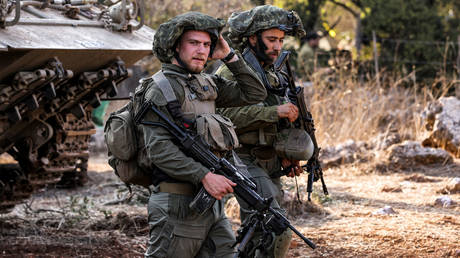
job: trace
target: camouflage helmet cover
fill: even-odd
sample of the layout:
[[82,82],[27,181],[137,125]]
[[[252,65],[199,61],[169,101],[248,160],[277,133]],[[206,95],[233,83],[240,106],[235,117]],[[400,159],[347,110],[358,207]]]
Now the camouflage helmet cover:
[[166,63],[170,63],[172,58],[174,55],[174,51],[173,47],[175,46],[176,42],[185,31],[192,30],[205,31],[209,33],[212,41],[217,42],[221,30],[222,30],[226,23],[223,19],[219,19],[197,12],[189,12],[177,16],[164,23],[161,24],[155,34],[153,42],[153,52],[160,61]]
[[259,31],[274,28],[282,29],[288,35],[295,36],[301,38],[305,36],[305,32],[300,18],[295,11],[287,11],[278,7],[270,5],[264,5],[262,6],[258,6],[248,11],[231,13],[232,14],[228,21],[230,27],[228,36],[232,43],[239,45],[248,37],[255,34]]

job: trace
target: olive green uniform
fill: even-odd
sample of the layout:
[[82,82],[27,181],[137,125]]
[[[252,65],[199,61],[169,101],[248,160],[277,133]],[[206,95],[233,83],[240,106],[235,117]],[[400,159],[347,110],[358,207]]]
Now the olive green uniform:
[[[272,5],[263,5],[244,12],[234,12],[228,20],[229,28],[228,37],[236,48],[241,50],[248,63],[268,90],[268,95],[263,101],[255,105],[238,108],[222,109],[218,112],[229,117],[237,127],[236,131],[242,148],[236,150],[241,158],[243,163],[247,165],[250,175],[257,185],[257,192],[264,197],[274,197],[275,199],[270,205],[284,214],[279,205],[282,195],[280,179],[271,179],[270,174],[279,171],[281,167],[281,160],[276,154],[273,145],[276,136],[282,122],[277,113],[277,106],[286,103],[284,98],[269,91],[277,92],[281,95],[284,88],[279,87],[281,83],[274,71],[273,66],[260,67],[260,58],[265,59],[260,53],[266,50],[261,37],[262,31],[274,28],[284,31],[286,35],[296,36],[301,39],[305,34],[301,21],[296,11],[288,11]],[[251,256],[260,257],[286,257],[292,235],[291,230],[287,229],[279,236],[272,234],[274,241],[270,241],[266,239],[269,244],[257,249]],[[249,222],[251,211],[244,201],[238,199],[241,209],[241,218],[244,224]],[[226,78],[233,79],[238,78],[230,74],[228,67],[222,66],[217,73]],[[256,245],[261,239],[261,232],[257,231],[250,241]],[[256,36],[257,42],[256,46],[250,46],[249,41],[250,36]]]
[[306,42],[300,49],[298,54],[297,61],[297,66],[299,73],[304,80],[311,80],[311,77],[315,71],[315,50]]
[[[218,201],[203,215],[198,215],[192,211],[188,207],[204,176],[208,173],[209,169],[185,154],[173,142],[173,137],[162,127],[141,126],[145,147],[141,152],[145,157],[137,160],[144,160],[141,166],[147,169],[159,168],[167,177],[168,187],[164,187],[165,183],[160,184],[151,195],[148,207],[150,231],[150,235],[146,257],[232,257],[234,250],[232,246],[235,240],[230,224],[224,213],[223,203]],[[185,115],[192,115],[193,105],[206,103],[200,107],[208,110],[194,111],[200,113],[214,113],[215,107],[229,107],[246,105],[259,102],[265,98],[266,92],[255,74],[241,59],[228,64],[229,69],[236,77],[237,81],[230,81],[214,75],[190,74],[184,69],[172,64],[163,64],[162,69],[171,86],[178,101],[182,104],[182,108]],[[166,100],[157,84],[149,78],[139,87],[147,87],[144,99],[151,101],[162,111],[170,117],[166,105]],[[156,122],[162,122],[156,115],[151,112],[145,116],[144,120]]]
[[[270,178],[270,174],[274,173],[282,169],[281,164],[281,158],[277,157],[273,145],[280,120],[277,111],[277,106],[286,103],[286,98],[273,94],[269,93],[263,102],[253,105],[242,107],[217,109],[219,113],[231,119],[235,126],[242,147],[235,150],[248,169],[251,177],[255,182],[257,186],[257,191],[262,197],[266,198],[273,197],[272,207],[285,215],[285,211],[279,206],[282,196],[282,187],[280,178]],[[273,250],[277,248],[287,249],[291,238],[291,230],[286,230],[283,237],[278,237],[276,241],[282,241],[282,243],[273,243],[269,252],[269,257],[277,257],[275,253],[285,253],[285,250]],[[279,84],[278,78],[275,74],[272,66],[265,66],[265,72],[270,83],[275,89]],[[251,210],[244,201],[238,200],[241,208],[240,213],[242,223],[249,221]],[[234,81],[235,78],[231,73],[227,66],[221,66],[216,73],[221,76]]]

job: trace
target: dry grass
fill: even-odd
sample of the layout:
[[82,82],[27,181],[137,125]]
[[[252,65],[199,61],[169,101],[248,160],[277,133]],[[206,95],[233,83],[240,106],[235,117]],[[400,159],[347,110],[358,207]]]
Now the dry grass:
[[[295,199],[295,184],[293,179],[285,178],[284,183],[285,194],[288,198],[282,206],[288,210],[289,217],[295,226],[305,235],[317,244],[318,248],[313,251],[298,237],[294,237],[289,253],[289,257],[460,257],[460,217],[459,194],[448,195],[458,204],[452,207],[434,207],[434,201],[441,196],[441,191],[452,177],[460,177],[460,160],[456,159],[452,165],[433,167],[414,167],[407,171],[397,170],[387,167],[381,172],[376,170],[376,164],[384,164],[384,155],[377,155],[373,162],[357,163],[330,169],[324,171],[326,183],[330,194],[328,198],[324,196],[319,182],[315,184],[312,203],[308,203],[306,189],[306,174],[298,178],[303,203],[299,204]],[[323,80],[314,81],[314,91],[310,103],[317,130],[316,135],[320,146],[332,146],[350,139],[367,142],[382,133],[396,132],[408,139],[420,141],[424,138],[424,122],[420,114],[429,102],[445,95],[455,81],[440,78],[431,85],[424,88],[410,81],[411,76],[390,78],[388,74],[379,88],[373,78],[367,78],[367,82],[360,82],[353,74],[341,72],[333,84]],[[391,206],[397,213],[390,215],[376,215],[372,213],[386,206]],[[230,217],[237,219],[234,206],[227,207]],[[432,91],[435,86],[440,87],[436,92]],[[406,87],[408,83],[412,83],[411,87]]]
[[[315,183],[312,203],[307,201],[306,184],[306,176],[299,177],[298,181],[302,204],[298,203],[295,197],[295,181],[290,178],[284,179],[285,191],[288,196],[282,206],[288,210],[288,217],[298,230],[317,244],[318,249],[312,250],[298,237],[294,235],[288,257],[460,257],[460,240],[457,236],[460,232],[460,194],[449,195],[458,204],[450,207],[435,207],[434,202],[440,195],[438,190],[446,185],[451,177],[460,176],[460,160],[456,160],[454,167],[444,168],[424,168],[416,169],[412,172],[392,171],[386,174],[372,173],[362,173],[370,168],[368,164],[351,165],[325,170],[328,189],[330,194],[327,198],[322,194],[320,183]],[[229,218],[238,221],[237,202],[231,202],[226,206]],[[374,212],[386,206],[391,206],[397,214],[385,215],[374,215]],[[396,191],[387,191],[390,187]]]
[[313,84],[313,94],[310,105],[317,129],[317,137],[320,144],[327,146],[343,142],[349,139],[360,141],[368,141],[380,133],[396,132],[413,140],[420,140],[423,136],[423,129],[424,123],[421,117],[421,113],[428,103],[446,94],[449,87],[455,86],[456,81],[441,77],[435,80],[432,85],[423,86],[412,81],[413,73],[404,77],[386,75],[380,86],[379,88],[374,77],[368,76],[363,80],[352,71],[343,70],[338,71],[331,82],[323,77],[315,77]]
[[[440,191],[448,182],[451,177],[460,177],[460,166],[458,158],[452,166],[427,167],[413,168],[409,171],[397,171],[386,168],[384,175],[375,170],[375,164],[383,161],[384,155],[377,155],[377,159],[370,163],[354,164],[326,170],[325,177],[330,194],[329,198],[323,197],[319,183],[315,184],[314,204],[327,211],[329,215],[314,213],[307,213],[300,217],[293,211],[296,226],[302,228],[302,232],[318,244],[319,248],[312,252],[299,238],[295,238],[289,253],[290,257],[460,257],[460,205],[444,208],[434,206],[435,199],[440,196]],[[314,94],[311,98],[311,108],[317,129],[318,143],[323,146],[335,145],[349,139],[368,142],[380,133],[396,132],[410,139],[420,141],[424,138],[424,122],[420,114],[428,103],[446,94],[449,87],[458,82],[441,77],[425,88],[411,81],[412,75],[395,77],[386,76],[379,88],[374,78],[369,78],[364,82],[360,82],[352,72],[346,73],[341,72],[333,84],[318,78],[314,83]],[[391,206],[398,214],[378,216],[372,213],[387,205]],[[306,200],[306,176],[299,178],[300,190]],[[294,191],[294,182],[287,178],[284,183],[287,190]],[[460,198],[459,194],[449,195],[457,204]],[[434,91],[435,86],[439,89]]]
[[[460,241],[458,237],[460,230],[460,205],[448,208],[434,207],[434,200],[440,195],[436,192],[449,181],[449,177],[460,175],[460,166],[448,173],[437,176],[423,176],[426,180],[422,183],[408,180],[408,176],[403,173],[375,174],[362,174],[363,169],[362,165],[327,170],[326,180],[331,196],[326,200],[319,194],[315,195],[314,203],[321,206],[332,215],[326,216],[311,213],[309,217],[295,220],[295,225],[301,228],[303,233],[317,243],[319,247],[316,251],[309,250],[297,237],[295,241],[295,248],[290,250],[291,257],[307,256],[312,257],[401,257],[457,257],[460,250]],[[393,215],[372,215],[375,211],[388,205],[398,213]],[[390,185],[401,190],[389,192],[381,191]],[[460,195],[456,194],[449,196],[458,202]],[[294,183],[287,179],[284,184],[292,187]],[[300,177],[301,185],[305,185],[305,177]],[[317,184],[315,191],[320,194],[320,188]],[[419,176],[420,171],[415,171],[415,176]],[[306,194],[301,187],[302,194]]]

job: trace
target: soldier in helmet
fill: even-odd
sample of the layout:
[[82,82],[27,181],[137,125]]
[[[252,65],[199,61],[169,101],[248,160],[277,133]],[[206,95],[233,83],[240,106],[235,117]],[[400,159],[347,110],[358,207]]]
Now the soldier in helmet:
[[[270,177],[284,168],[290,170],[289,176],[299,175],[302,170],[299,164],[299,160],[288,159],[277,154],[274,145],[288,144],[288,142],[276,138],[284,124],[295,121],[298,116],[298,108],[286,100],[286,76],[274,70],[273,64],[280,54],[285,36],[290,35],[301,37],[305,34],[299,16],[293,11],[287,11],[274,6],[267,5],[256,7],[249,11],[233,13],[229,19],[229,39],[243,52],[242,56],[248,64],[258,75],[268,92],[267,97],[260,103],[244,107],[219,109],[218,112],[230,118],[237,127],[237,134],[242,147],[237,150],[238,155],[247,167],[252,178],[257,185],[257,190],[260,195],[267,198],[273,197],[272,207],[284,212],[280,207],[279,203],[282,193],[280,178],[272,178]],[[272,237],[273,242],[268,241],[265,247],[265,254],[259,250],[254,250],[254,257],[285,257],[290,243],[292,232],[288,229],[281,235]],[[251,221],[251,209],[242,200],[238,200],[241,208],[240,212],[243,225]],[[225,78],[233,80],[237,78],[230,71],[229,67],[225,63],[215,73]],[[302,158],[307,161],[312,154],[312,149]],[[256,244],[262,234],[262,232],[258,237],[254,237],[252,241]],[[309,142],[304,145],[309,148],[313,144]]]
[[320,36],[315,32],[308,32],[306,37],[301,40],[303,44],[299,52],[297,60],[297,65],[299,72],[303,79],[308,81],[312,81],[311,77],[315,71],[315,67],[316,51],[319,45]]
[[[260,102],[266,97],[266,91],[254,72],[246,65],[241,57],[232,50],[220,34],[226,21],[195,12],[189,12],[175,17],[159,26],[154,37],[153,52],[163,64],[160,72],[150,78],[143,80],[136,90],[136,96],[143,91],[143,101],[149,101],[176,123],[202,134],[217,155],[223,156],[239,144],[229,119],[215,113],[215,108],[247,105]],[[180,150],[173,142],[173,136],[161,127],[145,126],[141,125],[140,130],[144,143],[137,160],[140,167],[155,171],[156,186],[150,197],[148,207],[148,219],[150,228],[148,246],[145,257],[232,257],[234,250],[233,245],[235,241],[231,226],[225,215],[222,201],[215,202],[214,206],[201,216],[189,209],[189,205],[198,189],[202,186],[214,197],[220,201],[227,193],[233,192],[234,183],[223,176],[216,174]],[[201,73],[208,59],[221,59],[238,80],[230,81],[218,76]],[[142,120],[156,122],[163,122],[151,111]]]

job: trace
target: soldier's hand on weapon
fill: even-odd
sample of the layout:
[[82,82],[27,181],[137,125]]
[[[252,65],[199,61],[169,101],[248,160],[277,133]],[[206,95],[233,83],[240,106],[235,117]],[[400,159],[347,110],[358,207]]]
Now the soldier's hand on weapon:
[[224,176],[216,174],[210,172],[205,175],[205,176],[201,181],[204,187],[209,194],[218,200],[221,200],[225,195],[229,193],[233,193],[233,187],[237,185],[236,184]]
[[285,104],[280,105],[277,107],[277,111],[279,118],[289,118],[287,119],[291,122],[293,122],[297,119],[298,115],[298,107],[291,103],[287,103]]
[[291,166],[292,167],[291,170],[287,176],[289,177],[300,176],[300,175],[303,171],[301,166],[300,165],[300,161],[296,160],[289,160],[285,158],[283,158],[281,163],[283,168],[287,168]]
[[[209,58],[212,60],[217,60],[225,58],[231,51],[231,49],[226,40],[220,35],[215,48],[211,57]],[[233,62],[239,59],[237,55],[232,56],[234,57],[228,62]]]

